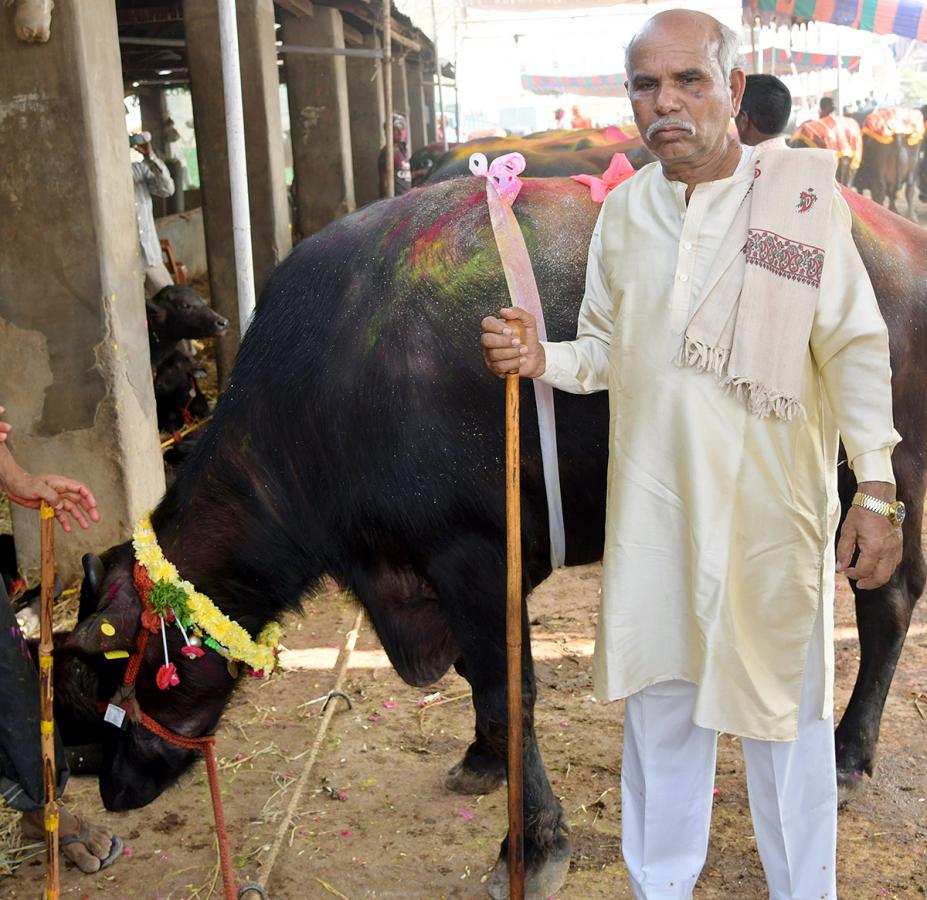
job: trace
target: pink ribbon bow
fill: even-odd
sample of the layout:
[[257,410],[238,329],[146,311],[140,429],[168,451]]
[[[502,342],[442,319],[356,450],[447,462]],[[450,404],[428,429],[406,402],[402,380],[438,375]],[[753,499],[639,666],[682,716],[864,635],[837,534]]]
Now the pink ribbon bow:
[[486,177],[495,187],[499,195],[511,207],[517,197],[523,183],[517,176],[527,167],[523,155],[517,152],[501,155],[488,164],[486,156],[482,153],[475,153],[470,156],[469,165],[471,173],[479,177]]
[[584,174],[570,176],[573,180],[586,185],[590,188],[592,201],[601,204],[609,192],[636,173],[625,154],[615,152],[608,167],[601,178]]

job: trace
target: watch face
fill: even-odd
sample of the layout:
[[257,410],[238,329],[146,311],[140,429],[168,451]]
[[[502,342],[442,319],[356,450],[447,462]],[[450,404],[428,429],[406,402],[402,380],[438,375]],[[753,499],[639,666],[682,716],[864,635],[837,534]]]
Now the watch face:
[[906,509],[904,503],[899,501],[894,505],[893,514],[895,524],[900,525],[904,522],[906,515]]

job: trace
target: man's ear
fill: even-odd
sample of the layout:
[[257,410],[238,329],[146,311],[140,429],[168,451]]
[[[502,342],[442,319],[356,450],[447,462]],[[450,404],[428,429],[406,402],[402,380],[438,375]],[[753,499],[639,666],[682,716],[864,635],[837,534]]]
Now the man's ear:
[[732,70],[730,78],[730,84],[732,107],[732,116],[736,116],[740,112],[741,104],[745,88],[745,81],[746,77],[743,69],[737,68]]

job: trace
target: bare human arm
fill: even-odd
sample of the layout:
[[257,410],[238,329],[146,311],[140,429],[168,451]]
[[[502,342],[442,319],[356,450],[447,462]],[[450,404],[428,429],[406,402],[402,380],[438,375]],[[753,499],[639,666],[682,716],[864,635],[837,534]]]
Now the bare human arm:
[[52,507],[58,520],[65,532],[71,532],[71,519],[84,529],[99,520],[95,499],[89,488],[80,482],[60,475],[32,475],[17,464],[5,442],[0,444],[0,489],[8,494],[12,502],[27,508],[37,509],[43,500]]

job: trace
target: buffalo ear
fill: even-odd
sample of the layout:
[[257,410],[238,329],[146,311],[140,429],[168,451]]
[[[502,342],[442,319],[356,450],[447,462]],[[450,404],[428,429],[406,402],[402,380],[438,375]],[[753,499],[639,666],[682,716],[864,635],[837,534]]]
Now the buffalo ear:
[[94,554],[87,553],[82,556],[81,561],[85,576],[88,581],[90,590],[95,594],[99,594],[105,573],[104,565],[100,557]]
[[95,611],[80,620],[64,645],[82,654],[93,655],[114,651],[129,651],[133,649],[140,624],[141,602],[134,586],[131,569],[121,566],[110,570],[101,586],[102,597]]
[[146,315],[149,323],[164,324],[167,317],[167,311],[165,307],[148,299],[146,302]]
[[105,569],[101,559],[96,555],[88,553],[81,558],[84,575],[80,590],[80,600],[78,616],[78,621],[83,620],[96,611],[105,573]]

